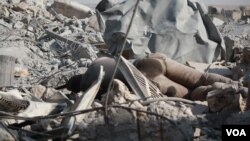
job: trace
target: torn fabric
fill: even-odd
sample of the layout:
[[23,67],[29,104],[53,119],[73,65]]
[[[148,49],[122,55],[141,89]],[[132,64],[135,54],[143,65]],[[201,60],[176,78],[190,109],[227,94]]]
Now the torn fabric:
[[[183,63],[187,61],[192,61],[210,63],[216,60],[223,58],[223,54],[225,49],[223,41],[219,32],[207,14],[206,8],[196,0],[144,0],[139,2],[139,6],[126,42],[126,50],[130,50],[136,59],[137,56],[144,56],[148,53],[160,52],[175,60]],[[110,52],[114,54],[117,50],[121,49],[124,36],[131,18],[136,1],[134,0],[126,0],[126,1],[118,3],[102,12],[101,13],[97,12],[98,21],[105,41],[110,47]]]

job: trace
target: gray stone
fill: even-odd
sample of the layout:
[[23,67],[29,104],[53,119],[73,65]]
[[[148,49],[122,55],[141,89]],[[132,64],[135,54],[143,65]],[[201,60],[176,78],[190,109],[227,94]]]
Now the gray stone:
[[28,58],[27,53],[30,52],[28,48],[25,47],[23,41],[19,41],[17,42],[13,42],[9,43],[5,42],[0,42],[0,47],[1,45],[0,51],[0,55],[4,55],[11,56],[22,59],[27,58]]
[[43,42],[40,48],[43,52],[47,52],[50,51],[50,43],[47,42]]
[[246,20],[246,24],[250,24],[250,18],[247,18]]
[[214,25],[216,26],[220,26],[224,24],[224,21],[221,20],[215,17],[214,16],[213,21]]
[[27,30],[28,28],[28,31],[33,32],[34,30],[35,29],[31,26],[28,26]]
[[46,87],[45,87],[41,85],[36,85],[32,87],[32,94],[37,97],[40,98],[42,98],[44,95],[46,91]]
[[81,57],[79,67],[85,67],[89,66],[92,62],[90,59],[82,58]]
[[21,0],[9,0],[9,2],[13,4],[17,4],[20,3]]
[[10,14],[10,18],[12,21],[14,23],[22,20],[24,16],[25,15],[20,12],[14,12]]
[[14,24],[14,28],[17,29],[22,29],[24,27],[24,23],[19,21],[18,22]]
[[61,63],[61,61],[59,59],[53,58],[50,62],[51,65],[60,65]]
[[29,31],[27,31],[25,35],[27,37],[34,37],[34,33],[33,33]]
[[208,110],[207,102],[203,102],[202,104],[202,102],[199,104],[197,104],[192,107],[192,109],[191,109],[193,114],[195,115],[202,114],[208,112],[209,108]]
[[27,3],[23,2],[22,2],[18,4],[14,7],[15,12],[16,11],[24,11],[28,9],[29,7],[29,5]]
[[0,23],[1,27],[0,25],[1,29],[0,27],[1,31],[5,30],[3,29],[7,30],[6,27],[10,29],[12,29],[12,25],[14,25],[12,23],[8,23],[6,22],[2,19],[0,19]]
[[232,51],[234,47],[238,45],[239,43],[236,39],[231,36],[225,36],[224,39],[226,47],[226,60],[229,61],[231,56],[234,55],[232,53],[234,52]]
[[4,7],[1,12],[2,12],[1,15],[2,15],[6,18],[9,18],[10,14],[9,9],[8,11],[7,7]]
[[111,116],[112,121],[111,121],[113,125],[118,126],[120,124],[126,124],[130,123],[134,121],[133,118],[132,113],[131,113],[126,110],[120,109],[116,109],[118,110],[111,109],[115,111],[114,112],[113,111]]

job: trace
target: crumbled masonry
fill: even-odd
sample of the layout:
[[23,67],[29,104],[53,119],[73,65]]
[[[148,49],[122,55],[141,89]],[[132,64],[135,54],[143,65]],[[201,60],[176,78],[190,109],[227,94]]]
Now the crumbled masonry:
[[[136,11],[133,11],[135,0],[127,0],[123,2],[115,0],[103,0],[97,5],[97,10],[74,0],[0,0],[0,140],[23,140],[28,141],[45,140],[116,141],[195,141],[206,140],[221,141],[221,125],[228,124],[238,124],[249,125],[250,103],[250,49],[250,7],[246,6],[232,11],[210,6],[207,14],[206,6],[199,2],[194,4],[192,0],[185,1],[179,0],[168,0],[164,1],[156,0],[140,1]],[[133,12],[138,12],[135,18],[125,43],[126,48],[123,53],[119,53],[130,20]],[[123,55],[117,67],[118,71],[109,90],[109,84],[118,61],[119,55]],[[154,8],[151,3],[158,1]],[[173,1],[176,5],[169,9]],[[184,18],[185,22],[179,21]],[[174,12],[170,14],[165,11]],[[163,2],[167,6],[163,7]],[[160,5],[161,9],[157,9]]]

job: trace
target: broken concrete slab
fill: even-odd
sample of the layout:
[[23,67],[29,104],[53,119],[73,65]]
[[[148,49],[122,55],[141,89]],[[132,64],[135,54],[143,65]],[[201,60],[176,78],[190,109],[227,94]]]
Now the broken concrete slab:
[[14,24],[14,28],[17,29],[22,29],[24,27],[24,23],[23,23],[19,21],[18,22]]
[[222,26],[224,23],[225,22],[215,17],[214,16],[212,20],[215,26]]
[[41,85],[37,85],[33,86],[31,91],[32,95],[36,96],[38,98],[42,98],[44,95],[46,91],[46,87],[45,87]]
[[0,48],[0,55],[5,55],[14,57],[22,61],[22,62],[26,62],[27,63],[32,61],[29,59],[29,55],[32,54],[34,54],[27,48],[26,48],[23,41],[18,41],[16,42],[10,42],[12,43],[5,42],[1,42],[0,45],[4,45],[2,46],[4,47]]
[[92,15],[93,14],[93,10],[90,8],[86,6],[75,1],[67,0],[54,0],[54,4],[52,5],[53,9],[59,13],[63,14],[65,16],[73,18],[74,15],[75,17],[80,19],[88,17]]
[[213,88],[216,88],[207,93],[207,100],[210,111],[214,112],[229,111],[233,112],[234,111],[240,111],[240,94],[238,94],[238,88],[237,84],[231,83],[233,84],[229,84],[216,82],[216,83],[213,84]]

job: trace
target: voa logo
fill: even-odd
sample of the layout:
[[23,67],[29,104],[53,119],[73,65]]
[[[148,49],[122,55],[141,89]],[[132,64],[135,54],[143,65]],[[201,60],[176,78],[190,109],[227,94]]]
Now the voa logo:
[[234,135],[232,136],[246,136],[246,133],[244,129],[238,130],[240,129],[226,129],[226,131],[228,136]]

